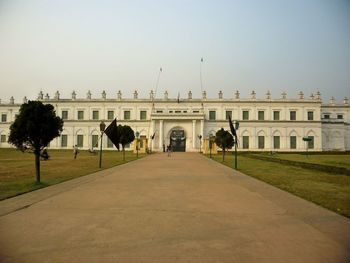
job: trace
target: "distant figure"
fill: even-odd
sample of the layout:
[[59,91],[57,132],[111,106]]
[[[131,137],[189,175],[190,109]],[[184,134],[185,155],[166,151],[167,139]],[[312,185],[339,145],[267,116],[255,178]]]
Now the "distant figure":
[[171,146],[170,143],[167,147],[168,158],[169,156],[170,158],[171,152]]
[[40,155],[43,160],[48,160],[49,158],[49,156],[46,148],[44,148]]
[[165,147],[166,149],[164,142],[163,144],[163,152],[165,152]]
[[74,158],[75,160],[77,156],[79,151],[78,152],[78,147],[76,144],[73,148]]

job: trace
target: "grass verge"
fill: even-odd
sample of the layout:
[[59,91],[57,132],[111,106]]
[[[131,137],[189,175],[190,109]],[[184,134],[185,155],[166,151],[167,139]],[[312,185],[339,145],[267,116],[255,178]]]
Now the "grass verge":
[[[335,212],[350,218],[350,176],[318,171],[319,170],[305,169],[300,167],[257,159],[250,158],[242,154],[238,156],[238,170],[248,175],[268,183],[274,186],[317,204]],[[233,168],[233,158],[232,154],[228,154],[225,158],[223,164]],[[213,155],[213,159],[221,163],[222,163],[222,157],[219,153],[218,155]]]
[[[49,150],[50,159],[47,161],[41,161],[41,184],[35,183],[34,153],[23,152],[13,149],[0,149],[0,200],[1,200],[31,191],[78,177],[92,173],[101,170],[98,168],[99,164],[99,154],[93,155],[86,151],[81,151],[74,160],[72,151],[68,150]],[[105,169],[131,161],[136,160],[136,154],[130,152],[126,152],[125,161],[123,161],[122,152],[112,151],[103,151],[102,169]],[[139,159],[145,155],[139,154]]]

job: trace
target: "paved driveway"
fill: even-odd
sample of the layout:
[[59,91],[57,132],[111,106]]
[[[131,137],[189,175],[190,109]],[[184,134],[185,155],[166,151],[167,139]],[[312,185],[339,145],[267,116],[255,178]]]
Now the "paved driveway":
[[242,263],[247,262],[349,262],[350,228],[350,220],[242,174],[236,172],[196,153],[174,153],[170,158],[165,154],[155,154],[140,160],[0,202],[0,262],[7,262],[238,262]]

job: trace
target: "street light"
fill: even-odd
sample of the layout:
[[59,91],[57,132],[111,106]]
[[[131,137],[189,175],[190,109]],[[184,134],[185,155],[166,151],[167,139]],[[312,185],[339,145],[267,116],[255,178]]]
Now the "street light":
[[101,121],[100,126],[101,136],[100,151],[100,157],[99,164],[99,168],[101,168],[102,164],[102,140],[106,125],[103,121]]
[[136,145],[137,157],[138,159],[138,155],[139,143],[139,136],[140,134],[137,130],[135,134],[136,136]]
[[198,135],[199,140],[200,144],[200,151],[199,151],[201,154],[201,143],[202,135]]
[[239,127],[239,122],[237,121],[234,122],[235,125],[236,135],[234,139],[235,141],[235,168],[237,171],[237,165],[238,167],[237,160],[237,142],[238,144],[237,139],[237,131]]

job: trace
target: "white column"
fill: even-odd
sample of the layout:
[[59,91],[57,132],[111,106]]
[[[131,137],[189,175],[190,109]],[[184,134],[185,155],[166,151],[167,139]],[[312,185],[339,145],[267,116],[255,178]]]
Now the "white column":
[[162,149],[163,145],[163,120],[160,120],[160,124],[159,137],[159,149]]
[[195,130],[196,126],[196,120],[192,120],[192,148],[195,149],[196,147],[196,134]]

